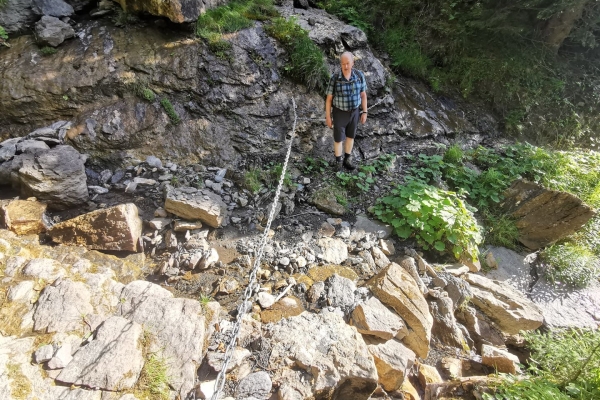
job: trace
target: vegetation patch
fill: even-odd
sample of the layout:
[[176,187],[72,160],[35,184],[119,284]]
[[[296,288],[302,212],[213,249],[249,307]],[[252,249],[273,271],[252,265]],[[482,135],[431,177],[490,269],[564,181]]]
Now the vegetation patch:
[[41,55],[45,56],[49,56],[57,53],[57,49],[53,47],[49,46],[44,46],[46,47],[42,47],[39,51]]
[[308,36],[307,32],[299,26],[294,18],[287,19],[280,17],[272,19],[271,24],[267,25],[266,29],[269,34],[280,42],[289,54],[289,62],[284,68],[284,72],[291,78],[296,80],[306,85],[309,90],[315,90],[324,93],[329,78],[329,74],[325,62],[323,52],[313,42]]
[[139,80],[129,85],[131,91],[137,96],[141,99],[145,100],[149,102],[153,102],[156,98],[155,94],[145,81]]
[[[4,29],[1,25],[0,27],[0,39],[8,40],[8,34],[6,32],[5,27]],[[0,8],[2,5],[2,1],[7,1],[5,0],[0,0]]]
[[600,261],[596,255],[587,247],[570,242],[552,245],[541,252],[541,257],[545,267],[544,272],[545,276],[551,283],[558,284],[564,284],[576,287],[586,287],[591,282],[600,278]]
[[564,399],[591,400],[600,398],[600,331],[573,329],[546,334],[538,333],[523,333],[531,353],[531,357],[528,363],[528,372],[525,379],[518,379],[513,376],[505,376],[505,381],[495,388],[495,394],[484,394],[484,400],[527,400]]
[[428,185],[417,179],[408,179],[406,183],[391,191],[389,195],[378,200],[374,207],[374,213],[380,220],[393,226],[395,234],[404,239],[414,236],[420,246],[426,250],[432,249],[453,254],[455,258],[476,261],[478,254],[478,246],[482,240],[481,231],[472,213],[456,193],[439,189],[433,186]]
[[23,373],[19,364],[9,362],[7,365],[8,378],[10,381],[10,388],[11,398],[17,400],[23,400],[28,398],[32,392],[32,388],[31,384],[29,380]]
[[[243,184],[245,188],[249,190],[254,194],[258,193],[263,187],[273,189],[278,185],[283,169],[283,164],[279,163],[271,163],[273,162],[267,164],[265,169],[257,168],[252,168],[245,172],[243,178]],[[283,182],[284,187],[291,188],[294,186],[290,173],[286,171]]]
[[162,98],[160,102],[163,108],[167,114],[170,120],[174,125],[178,125],[181,121],[180,117],[178,115],[169,99],[165,98]]

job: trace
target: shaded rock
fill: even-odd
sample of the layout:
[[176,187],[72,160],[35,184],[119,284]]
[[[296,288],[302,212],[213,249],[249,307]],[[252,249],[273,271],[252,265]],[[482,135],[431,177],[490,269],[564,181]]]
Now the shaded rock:
[[240,381],[236,389],[236,398],[243,399],[251,397],[258,399],[269,399],[272,386],[272,381],[267,371],[260,371],[259,372],[251,373]]
[[400,264],[400,265],[413,279],[418,286],[421,293],[426,294],[428,290],[426,286],[423,282],[419,275],[415,261],[412,257],[405,256],[396,261]]
[[355,296],[356,286],[352,280],[340,276],[335,274],[326,280],[325,284],[327,288],[327,303],[333,307],[338,307],[346,314],[352,311],[356,304],[356,300]]
[[3,26],[8,34],[23,32],[31,26],[39,17],[35,14],[31,8],[31,0],[10,0],[12,1],[6,2],[4,6],[0,7],[0,26]]
[[59,332],[80,331],[83,327],[83,316],[94,312],[91,302],[91,294],[86,285],[81,282],[74,282],[67,280],[62,280],[48,286],[42,291],[33,315],[34,326],[34,330],[50,333],[55,332]]
[[377,385],[378,377],[375,364],[360,334],[353,328],[347,325],[339,315],[332,313],[315,314],[306,312],[295,317],[284,319],[275,324],[266,325],[264,334],[273,344],[268,365],[273,373],[273,384],[278,387],[279,398],[309,398],[319,393],[331,394],[331,398],[342,399],[367,400]]
[[356,327],[359,332],[363,334],[375,336],[385,340],[389,340],[397,336],[399,340],[406,335],[408,331],[402,319],[394,312],[390,310],[375,297],[371,297],[367,302],[358,305],[353,311],[351,321],[352,325]]
[[206,334],[206,311],[197,300],[174,298],[170,292],[153,283],[142,281],[135,281],[128,284],[121,293],[120,297],[122,301],[119,306],[119,315],[143,325],[146,330],[153,335],[155,339],[151,344],[148,352],[159,352],[166,359],[168,382],[182,397],[186,396],[194,386],[196,371],[202,359]]
[[433,323],[433,319],[429,311],[427,303],[415,281],[401,266],[395,263],[392,263],[372,278],[365,284],[375,295],[384,304],[391,307],[403,318],[408,328],[408,334],[403,338],[403,342],[421,358],[426,358],[429,350],[429,345],[431,337],[431,331]]
[[447,292],[453,304],[453,310],[455,311],[463,306],[467,301],[471,299],[472,295],[471,291],[470,286],[467,282],[462,279],[456,277],[450,273],[444,272],[439,272],[438,274],[439,278],[444,280],[446,283],[442,288]]
[[105,209],[100,209],[54,225],[48,232],[54,242],[72,245],[82,245],[92,249],[107,250],[140,251],[139,244],[142,231],[142,221],[138,215],[138,208],[132,202]]
[[145,12],[157,16],[165,17],[176,23],[195,22],[202,12],[226,3],[222,0],[207,0],[203,1],[195,0],[179,0],[166,4],[162,2],[153,0],[117,0],[121,7],[129,12]]
[[474,340],[476,347],[480,348],[482,344],[490,344],[496,346],[504,346],[504,339],[503,335],[497,327],[490,321],[488,321],[484,314],[476,310],[472,307],[465,307],[457,312],[456,316],[466,328],[470,337]]
[[32,234],[38,234],[44,232],[47,227],[45,220],[45,212],[48,205],[35,201],[14,200],[4,203],[0,201],[0,226],[4,223],[7,228],[19,235]]
[[327,262],[333,264],[340,264],[344,262],[348,257],[348,251],[347,246],[341,239],[333,238],[322,238],[316,243],[320,246],[323,253],[322,258]]
[[67,366],[73,359],[72,354],[71,356],[72,351],[72,347],[70,343],[66,342],[60,347],[53,357],[49,361],[47,365],[48,369],[61,369]]
[[470,283],[473,297],[470,301],[499,326],[502,331],[510,335],[519,333],[522,330],[533,330],[538,328],[543,322],[543,317],[540,310],[535,304],[515,290],[511,285],[497,281],[493,281],[485,277],[469,273],[465,276],[466,281]]
[[499,372],[515,374],[519,371],[518,365],[519,361],[518,357],[504,350],[488,345],[482,345],[481,349],[482,363],[485,365],[495,368]]
[[54,47],[58,46],[67,39],[71,38],[75,36],[75,32],[72,27],[68,24],[55,17],[49,16],[42,16],[41,20],[35,24],[36,39],[40,45],[48,45]]
[[504,193],[505,199],[501,205],[516,221],[516,225],[519,231],[519,240],[526,246],[535,250],[548,245],[568,236],[580,229],[585,223],[595,215],[594,211],[575,196],[569,193],[546,189],[540,185],[522,180],[516,180]]
[[59,209],[65,209],[86,203],[88,199],[88,194],[84,164],[86,158],[69,146],[58,146],[54,148],[36,156],[29,154],[19,156],[20,166],[18,170],[18,178],[22,194],[27,197],[36,197],[38,200],[48,202],[50,208]]
[[377,370],[379,378],[379,382],[386,391],[393,391],[401,387],[408,370],[413,366],[416,357],[415,353],[403,345],[400,341],[393,339],[387,341],[367,338],[365,341],[367,343],[368,349],[374,360]]
[[319,227],[319,232],[322,236],[327,237],[332,237],[335,233],[335,229],[331,224],[327,222],[322,222],[320,229]]
[[466,351],[468,350],[468,346],[464,337],[456,322],[454,314],[453,303],[449,297],[440,297],[429,301],[429,307],[433,320],[432,335],[436,338],[443,344]]
[[315,282],[311,287],[307,293],[307,298],[310,303],[316,303],[320,301],[324,298],[325,294],[325,283],[321,281],[317,282]]
[[74,11],[73,7],[69,4],[62,0],[32,0],[32,9],[35,13],[39,15],[43,15],[55,17],[64,17],[73,15]]
[[227,211],[227,207],[219,195],[207,190],[194,191],[189,193],[179,188],[168,192],[165,204],[165,210],[182,218],[193,220],[199,220],[208,225],[214,228],[219,227],[225,218]]
[[42,346],[38,349],[35,351],[34,356],[33,358],[35,363],[40,364],[50,360],[54,355],[54,348],[52,344],[49,344]]
[[0,146],[0,163],[2,163],[9,160],[14,157],[14,156],[16,152],[16,146],[12,144],[8,145],[2,146]]
[[387,257],[379,248],[375,247],[374,246],[371,250],[375,264],[380,269],[384,268],[388,265],[390,264],[390,260]]
[[540,277],[532,289],[530,296],[531,300],[537,305],[543,315],[545,324],[552,328],[561,328],[572,327],[596,329],[600,322],[600,284],[592,282],[589,287],[582,289],[576,289],[569,287],[561,287],[548,282],[544,277]]
[[[61,382],[98,388],[106,390],[121,390],[133,387],[141,372],[144,362],[140,341],[142,336],[143,330],[141,325],[117,316],[113,316],[108,319],[99,327],[93,341],[78,350],[73,359],[61,372],[56,379]],[[113,362],[120,359],[118,363]]]
[[496,265],[495,269],[493,269],[485,274],[487,278],[504,282],[509,284],[522,293],[527,293],[532,282],[529,263],[526,262],[524,257],[512,250],[501,247],[491,247],[487,249],[488,255],[492,255]]

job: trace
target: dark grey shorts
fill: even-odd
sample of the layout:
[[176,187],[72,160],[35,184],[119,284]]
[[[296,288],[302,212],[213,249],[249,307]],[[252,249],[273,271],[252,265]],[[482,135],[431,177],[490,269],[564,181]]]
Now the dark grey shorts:
[[354,139],[357,130],[360,113],[359,108],[349,111],[344,111],[337,108],[333,107],[332,115],[333,119],[334,139],[335,142],[342,142],[345,137],[349,138]]

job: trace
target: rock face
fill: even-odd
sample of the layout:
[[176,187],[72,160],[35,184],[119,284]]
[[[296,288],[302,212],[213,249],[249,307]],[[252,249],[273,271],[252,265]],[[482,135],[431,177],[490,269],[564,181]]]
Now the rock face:
[[527,293],[532,282],[529,263],[525,262],[525,257],[509,249],[501,247],[491,247],[486,250],[494,259],[496,266],[490,271],[486,273],[486,277],[495,280],[506,282],[522,293]]
[[65,244],[86,246],[91,249],[106,250],[138,251],[142,228],[142,221],[139,217],[137,206],[131,203],[127,203],[106,209],[100,209],[54,225],[48,232],[54,242]]
[[194,188],[182,188],[170,190],[167,196],[165,206],[165,210],[176,215],[188,220],[199,220],[209,226],[216,228],[220,226],[226,216],[227,210],[226,204],[222,201],[220,196],[209,190],[198,190]]
[[[108,319],[99,327],[94,339],[75,354],[73,359],[58,375],[57,380],[66,383],[110,390],[121,390],[133,387],[141,372],[144,362],[140,341],[143,331],[141,325],[116,316]],[[115,360],[121,361],[115,364]]]
[[47,227],[44,219],[47,206],[48,205],[34,201],[13,200],[5,203],[0,202],[0,227],[3,224],[10,230],[19,235],[32,234],[38,234],[45,231]]
[[366,285],[382,303],[394,309],[405,322],[408,328],[408,334],[403,338],[403,342],[421,358],[426,358],[429,351],[429,347],[433,322],[427,303],[414,279],[399,264],[392,263],[368,281]]
[[526,246],[535,250],[548,245],[570,235],[575,232],[594,216],[595,212],[578,198],[572,194],[546,189],[540,185],[522,180],[517,180],[506,191],[502,206],[512,217],[516,218],[516,225],[519,230],[519,240]]
[[366,400],[376,388],[378,379],[377,371],[373,360],[361,335],[353,328],[347,325],[339,315],[332,313],[316,314],[305,312],[298,316],[282,320],[265,328],[265,336],[273,345],[269,364],[273,371],[273,380],[275,385],[279,386],[278,392],[279,398],[292,399],[306,399],[314,397],[320,398]]
[[125,12],[147,12],[153,15],[167,17],[174,23],[194,22],[198,19],[199,15],[209,9],[227,3],[227,0],[179,0],[167,3],[157,0],[117,0]]
[[57,47],[66,40],[75,36],[75,32],[72,27],[59,19],[55,17],[45,15],[35,26],[36,37],[39,44],[42,45],[48,45],[53,47]]
[[49,332],[67,332],[81,329],[83,324],[83,316],[93,313],[93,308],[91,304],[91,294],[86,285],[81,282],[74,282],[66,280],[58,282],[54,285],[46,287],[40,296],[33,317],[35,331]]
[[27,197],[33,196],[42,201],[47,201],[49,208],[62,210],[85,203],[88,199],[87,181],[84,164],[85,158],[70,146],[61,145],[36,156],[32,154],[26,154],[19,156],[18,165],[18,176],[22,194]]
[[473,295],[471,302],[493,321],[494,321],[503,332],[510,335],[517,334],[522,330],[536,330],[543,322],[543,316],[540,310],[533,302],[522,295],[511,286],[507,284],[497,281],[493,281],[485,277],[469,273],[465,278],[470,283]]

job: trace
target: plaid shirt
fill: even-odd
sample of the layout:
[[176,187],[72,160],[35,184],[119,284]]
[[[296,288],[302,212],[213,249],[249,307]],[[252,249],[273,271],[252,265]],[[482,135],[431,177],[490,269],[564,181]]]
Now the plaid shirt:
[[346,79],[341,71],[334,73],[330,79],[326,93],[328,95],[333,95],[333,106],[341,110],[348,111],[358,108],[361,103],[360,93],[367,91],[366,81],[363,72],[359,70],[352,69],[350,79]]

